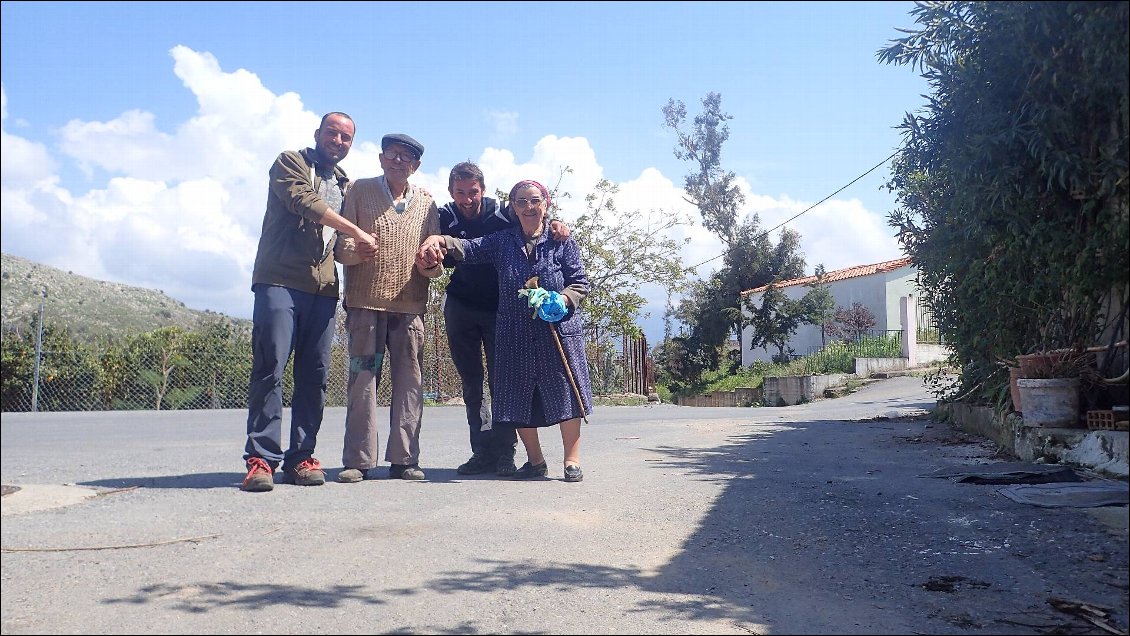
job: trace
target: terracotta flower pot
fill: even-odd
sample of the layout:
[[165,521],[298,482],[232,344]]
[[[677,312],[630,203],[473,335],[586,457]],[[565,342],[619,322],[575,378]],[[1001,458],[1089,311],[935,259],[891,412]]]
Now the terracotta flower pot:
[[1017,360],[1022,378],[1044,378],[1055,377],[1057,373],[1064,365],[1066,354],[1062,353],[1035,353],[1031,354],[1018,355]]

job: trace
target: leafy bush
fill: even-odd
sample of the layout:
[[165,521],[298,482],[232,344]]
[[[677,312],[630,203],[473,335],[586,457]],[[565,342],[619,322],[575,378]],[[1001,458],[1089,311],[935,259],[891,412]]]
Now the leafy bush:
[[1130,2],[940,2],[919,4],[911,11],[920,27],[878,53],[881,61],[918,67],[932,88],[923,115],[907,115],[901,127],[905,141],[893,164],[889,186],[900,203],[888,220],[919,271],[919,288],[962,372],[957,383],[941,382],[939,397],[988,404],[998,399],[1009,378],[998,361],[1033,351],[1092,346],[1102,338],[1125,338],[1125,310],[1128,286],[1130,227],[1128,152],[1130,148]]

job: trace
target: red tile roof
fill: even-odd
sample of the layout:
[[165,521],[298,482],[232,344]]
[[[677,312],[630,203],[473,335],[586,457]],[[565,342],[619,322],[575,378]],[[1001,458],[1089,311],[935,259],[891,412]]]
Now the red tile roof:
[[[889,272],[910,264],[911,257],[902,258],[868,265],[855,266],[825,273],[825,282],[834,282],[857,277]],[[808,284],[816,280],[816,275],[803,277],[779,282],[775,285],[779,288]],[[768,289],[768,285],[740,292],[741,296],[763,292]]]

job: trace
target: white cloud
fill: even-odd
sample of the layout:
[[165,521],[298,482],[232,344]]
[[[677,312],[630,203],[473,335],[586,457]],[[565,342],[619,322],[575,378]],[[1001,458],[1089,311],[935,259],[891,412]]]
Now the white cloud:
[[[273,95],[250,71],[223,72],[214,56],[178,46],[171,50],[175,72],[197,101],[198,113],[170,131],[159,130],[154,114],[136,108],[106,122],[72,120],[59,131],[61,159],[43,145],[8,132],[7,94],[3,92],[2,166],[3,250],[86,276],[160,289],[191,306],[249,318],[251,308],[250,277],[262,219],[268,167],[281,149],[311,146],[320,116],[305,109],[298,94]],[[559,199],[556,215],[567,220],[584,212],[584,197],[605,174],[587,139],[549,134],[528,149],[485,148],[476,160],[487,177],[487,192],[506,191],[520,179],[534,179],[573,196]],[[859,201],[831,199],[787,224],[800,233],[809,273],[820,262],[830,270],[894,258],[901,254],[882,217],[865,209]],[[671,238],[691,238],[682,253],[685,265],[703,264],[698,275],[706,276],[720,264],[721,242],[703,228],[697,212],[684,198],[682,187],[654,168],[644,167],[636,178],[620,183],[615,200],[618,211],[682,215],[694,224],[676,227]],[[753,193],[747,181],[738,179],[748,201],[743,213],[757,212],[767,229],[813,205],[807,202]],[[341,165],[355,178],[379,174],[379,144],[367,142],[356,145]],[[425,154],[424,169],[412,181],[430,191],[440,206],[447,202],[448,165],[429,168]],[[75,194],[60,186],[60,161],[87,169],[97,186]],[[659,290],[645,289],[652,318],[644,323],[653,341],[666,298]],[[501,132],[517,121],[517,113],[494,113],[494,121]]]
[[[175,73],[196,98],[199,112],[171,133],[157,129],[155,115],[135,108],[107,122],[71,120],[59,132],[61,153],[96,180],[107,174],[103,185],[75,195],[57,186],[56,167],[45,147],[4,132],[3,196],[4,218],[3,250],[94,278],[158,288],[191,306],[243,316],[250,315],[250,275],[263,212],[268,167],[281,149],[311,145],[320,116],[304,110],[296,94],[272,95],[253,74],[243,70],[225,74],[212,56],[179,46],[171,50]],[[38,179],[29,178],[28,171],[38,167]]]
[[[801,247],[806,259],[806,273],[812,273],[818,264],[823,264],[828,271],[859,265],[874,263],[901,257],[902,252],[883,216],[867,210],[858,199],[830,199],[813,208],[813,202],[797,201],[785,196],[778,199],[761,196],[753,197],[749,195],[751,209],[758,211],[764,229],[770,229],[786,221],[785,226],[798,232],[802,235]],[[772,235],[776,240],[781,230],[777,230]]]
[[[6,129],[9,122],[7,89],[0,83],[0,159],[0,170],[4,176],[4,184],[11,183],[14,187],[29,188],[46,185],[53,181],[57,165],[43,145],[8,133]],[[9,202],[5,201],[4,208],[6,212]]]

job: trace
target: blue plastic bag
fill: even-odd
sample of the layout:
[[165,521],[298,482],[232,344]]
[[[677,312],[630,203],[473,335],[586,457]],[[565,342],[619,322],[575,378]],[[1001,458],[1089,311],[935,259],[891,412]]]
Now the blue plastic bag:
[[547,322],[557,322],[563,319],[567,313],[567,309],[563,295],[556,292],[550,291],[547,296],[537,307],[537,313],[538,317]]

